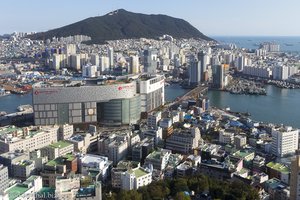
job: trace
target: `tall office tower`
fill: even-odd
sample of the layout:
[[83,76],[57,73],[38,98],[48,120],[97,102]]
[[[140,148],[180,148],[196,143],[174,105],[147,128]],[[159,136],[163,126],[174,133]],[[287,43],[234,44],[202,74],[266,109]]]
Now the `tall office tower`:
[[73,54],[75,55],[70,55],[70,61],[69,66],[74,69],[74,70],[79,71],[81,70],[80,59],[80,54]]
[[99,55],[97,54],[92,54],[91,57],[91,64],[94,65],[99,66]]
[[82,66],[86,65],[89,61],[89,58],[87,53],[81,53],[80,56],[80,65]]
[[65,52],[69,57],[69,55],[76,54],[76,45],[74,44],[66,44],[65,47]]
[[135,55],[131,55],[133,56],[130,56],[130,72],[131,74],[135,74],[139,73],[139,57]]
[[214,88],[223,89],[224,87],[224,66],[222,65],[214,65],[212,66],[213,82],[213,86]]
[[100,59],[100,69],[101,73],[105,73],[105,74],[109,72],[109,58],[105,56],[101,56]]
[[180,61],[179,54],[175,54],[174,57],[173,61],[174,65],[175,68],[179,68],[181,64],[180,65]]
[[188,70],[189,74],[189,85],[192,86],[196,86],[200,84],[201,82],[201,62],[196,59],[190,61]]
[[210,63],[210,57],[203,51],[199,52],[197,55],[198,59],[201,63],[201,80],[204,80],[204,72],[207,71],[207,67]]
[[240,55],[239,56],[236,61],[236,66],[238,71],[243,71],[245,64],[245,60],[246,58],[244,56]]
[[164,105],[165,100],[164,95],[164,76],[162,75],[156,75],[144,74],[138,81],[138,92],[140,93],[141,97],[141,112],[148,112],[162,105]]
[[292,129],[292,127],[278,127],[280,128],[272,129],[272,144],[271,148],[272,154],[278,157],[282,157],[287,155],[292,154],[298,149],[298,143],[299,133],[298,129]]
[[298,150],[296,150],[296,154],[295,158],[292,159],[291,166],[290,191],[290,199],[296,200],[300,200],[300,151]]
[[273,77],[273,79],[278,80],[285,80],[289,78],[289,67],[285,66],[277,65],[279,66],[275,66],[272,71]]
[[154,51],[151,47],[147,49],[145,49],[143,55],[144,53],[144,72],[152,74],[155,74],[156,72],[157,64],[154,53]]
[[87,64],[89,65],[83,66],[82,73],[82,77],[91,78],[97,77],[98,75],[97,66],[95,65],[91,65]]
[[221,64],[219,59],[218,56],[213,56],[211,59],[211,64],[212,66],[216,65],[220,65]]
[[109,47],[108,50],[109,65],[110,69],[112,70],[114,67],[114,52],[113,47]]
[[207,55],[210,56],[212,52],[211,47],[208,47],[207,50]]
[[67,63],[67,58],[65,54],[53,54],[52,61],[52,68],[56,70],[58,70],[62,68],[65,68]]

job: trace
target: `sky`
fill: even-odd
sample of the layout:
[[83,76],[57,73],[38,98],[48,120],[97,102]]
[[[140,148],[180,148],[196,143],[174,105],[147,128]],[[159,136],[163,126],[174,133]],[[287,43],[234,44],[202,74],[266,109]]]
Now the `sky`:
[[111,11],[123,8],[128,11],[147,14],[165,14],[174,17],[184,19],[197,28],[203,33],[209,36],[300,36],[300,28],[299,24],[300,14],[299,10],[300,4],[300,0],[199,0],[50,0],[46,1],[36,0],[4,0],[1,2],[0,23],[0,34],[18,32],[45,31],[73,23],[89,17],[100,16],[104,15]]

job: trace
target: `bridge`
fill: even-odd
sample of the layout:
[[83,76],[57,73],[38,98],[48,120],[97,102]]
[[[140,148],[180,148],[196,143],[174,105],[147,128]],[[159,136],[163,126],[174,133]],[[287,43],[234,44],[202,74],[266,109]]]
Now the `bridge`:
[[169,107],[172,106],[176,104],[180,104],[182,102],[192,98],[195,99],[196,99],[202,96],[206,93],[207,93],[208,89],[209,88],[205,85],[201,85],[199,86],[198,86],[188,92],[184,95],[180,97],[178,97],[175,101],[170,103],[165,106]]

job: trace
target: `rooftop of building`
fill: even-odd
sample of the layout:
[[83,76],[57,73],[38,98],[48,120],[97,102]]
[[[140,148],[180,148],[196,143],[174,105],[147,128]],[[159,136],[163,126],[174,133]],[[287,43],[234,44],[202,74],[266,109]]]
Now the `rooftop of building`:
[[103,156],[88,154],[84,155],[81,159],[82,163],[93,163],[108,162],[108,158]]
[[41,82],[34,84],[33,88],[40,88],[59,87],[73,87],[92,86],[105,86],[110,85],[123,84],[130,83],[134,80],[123,78],[125,79],[120,78],[116,79],[116,77],[97,77],[99,78],[94,78],[78,80],[54,80],[47,82]]
[[60,140],[62,141],[59,141],[55,143],[49,145],[49,147],[56,148],[61,148],[59,149],[64,148],[68,146],[72,145],[74,144],[64,141]]
[[77,135],[74,135],[67,140],[72,141],[79,142],[84,140],[84,136],[79,134],[75,134]]
[[9,152],[3,153],[0,155],[1,157],[13,160],[14,159],[22,156],[27,155],[29,156],[28,152],[24,152],[23,150],[17,150],[14,152]]
[[117,165],[117,169],[126,169],[139,167],[140,163],[135,161],[120,161]]
[[163,149],[159,149],[161,150],[156,150],[151,153],[147,156],[147,160],[148,159],[160,160],[162,156],[166,155],[167,154],[171,154],[171,151],[169,150]]
[[248,156],[252,154],[254,155],[254,152],[252,151],[245,150],[241,150],[239,151],[238,151],[232,154],[234,155],[234,156],[242,158],[246,158]]
[[273,179],[270,179],[263,183],[266,185],[270,188],[272,189],[283,188],[287,187],[287,185],[283,183],[283,182],[276,178],[271,178]]
[[128,170],[128,173],[133,174],[134,174],[136,178],[138,178],[146,175],[150,172],[145,171],[144,169],[139,167],[139,168],[134,169],[130,170]]
[[186,170],[191,168],[192,166],[192,164],[190,162],[186,161],[182,163],[175,168],[178,170]]
[[283,173],[288,173],[290,172],[289,168],[285,165],[280,163],[270,162],[266,165],[266,166],[270,168],[280,172]]
[[19,184],[16,185],[8,189],[7,193],[8,193],[9,200],[13,200],[24,194],[24,193],[30,189],[27,185]]
[[89,186],[82,188],[79,189],[76,195],[77,198],[81,198],[93,196],[95,195],[95,185],[89,185]]
[[70,154],[66,154],[66,155],[59,157],[55,159],[49,161],[46,165],[50,166],[63,165],[64,165],[66,161],[73,161],[76,157],[74,155]]
[[0,141],[12,143],[16,142],[23,139],[27,139],[33,137],[38,134],[46,131],[53,127],[54,126],[45,126],[41,127],[33,126],[22,128],[21,128],[14,126],[7,126],[3,127],[0,127]]
[[15,165],[24,166],[28,166],[34,163],[32,162],[34,161],[28,160],[21,160],[21,161],[14,164]]
[[216,151],[221,148],[221,146],[216,144],[205,144],[201,146],[202,151],[208,152],[215,151]]

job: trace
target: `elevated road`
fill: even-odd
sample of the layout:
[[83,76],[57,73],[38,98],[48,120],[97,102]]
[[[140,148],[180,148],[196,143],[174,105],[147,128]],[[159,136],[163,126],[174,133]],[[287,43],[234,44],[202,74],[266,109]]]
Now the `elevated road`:
[[204,85],[205,86],[198,86],[188,92],[184,95],[180,97],[178,97],[174,102],[170,102],[172,103],[165,105],[168,107],[178,104],[180,104],[180,103],[189,99],[194,98],[194,99],[198,98],[203,95],[207,93],[208,89],[208,87]]

